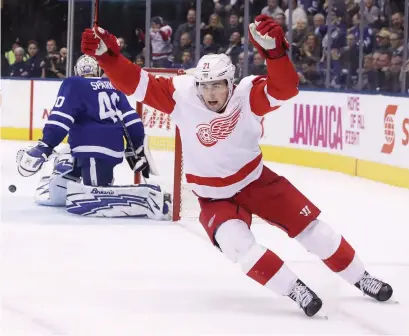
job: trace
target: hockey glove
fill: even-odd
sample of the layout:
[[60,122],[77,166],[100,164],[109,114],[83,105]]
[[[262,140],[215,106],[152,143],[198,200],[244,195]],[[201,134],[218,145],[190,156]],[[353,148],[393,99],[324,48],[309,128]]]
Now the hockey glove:
[[116,56],[120,54],[120,48],[119,43],[116,37],[112,34],[100,27],[95,26],[91,29],[87,28],[82,34],[81,45],[81,50],[84,54],[95,57],[97,60],[107,55],[112,56]]
[[142,172],[142,174],[145,178],[149,178],[150,168],[149,169],[149,164],[146,158],[143,145],[142,145],[137,149],[136,148],[135,153],[130,146],[127,146],[126,150],[125,151],[125,157],[130,167],[135,173],[138,172]]
[[27,177],[32,175],[38,172],[41,168],[44,162],[46,162],[53,151],[53,149],[43,142],[39,140],[37,146],[19,150],[17,154],[16,160],[18,164],[18,171],[22,176]]
[[289,48],[289,44],[285,37],[284,31],[280,25],[275,22],[272,18],[266,15],[260,15],[255,18],[255,22],[249,25],[249,37],[252,44],[257,48],[258,52],[266,58],[271,59],[276,59],[286,55],[286,52]]

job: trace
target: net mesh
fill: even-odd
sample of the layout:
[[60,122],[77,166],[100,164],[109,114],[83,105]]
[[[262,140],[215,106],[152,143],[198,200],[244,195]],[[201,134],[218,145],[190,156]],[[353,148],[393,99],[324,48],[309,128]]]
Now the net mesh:
[[[160,175],[152,178],[152,182],[157,183],[166,191],[172,193],[173,205],[173,220],[193,218],[199,218],[200,209],[197,198],[192,192],[186,181],[183,171],[183,159],[178,131],[172,121],[171,115],[166,114],[146,104],[137,103],[137,110],[141,117],[144,124],[146,134],[149,136],[149,147],[153,154]],[[153,73],[157,76],[170,77],[177,75],[179,73],[172,69],[144,69],[149,72]]]

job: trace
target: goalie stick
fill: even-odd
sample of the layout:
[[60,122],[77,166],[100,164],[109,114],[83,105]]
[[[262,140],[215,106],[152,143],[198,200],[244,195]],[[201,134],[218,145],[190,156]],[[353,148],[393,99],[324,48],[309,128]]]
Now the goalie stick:
[[[127,129],[122,117],[122,114],[118,115],[119,119],[122,127],[124,131],[125,137],[127,141],[128,146],[130,147],[135,158],[138,158],[137,153],[133,142]],[[94,5],[93,22],[93,26],[98,26],[99,10],[99,0],[94,0]],[[135,183],[140,183],[140,175],[142,174],[136,174],[135,172]],[[143,177],[145,184],[146,182],[145,177]]]

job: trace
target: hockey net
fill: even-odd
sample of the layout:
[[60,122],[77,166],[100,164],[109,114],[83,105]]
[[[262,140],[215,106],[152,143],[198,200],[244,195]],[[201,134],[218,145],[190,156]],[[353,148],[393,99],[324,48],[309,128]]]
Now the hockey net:
[[[164,113],[148,105],[136,102],[137,110],[144,124],[145,131],[149,138],[149,146],[160,174],[159,176],[152,177],[152,181],[147,181],[158,184],[166,191],[172,193],[172,204],[173,208],[172,215],[174,221],[178,221],[182,218],[186,219],[191,218],[198,218],[200,210],[197,198],[188,186],[183,173],[183,162],[181,142],[178,129],[172,121],[172,116]],[[157,76],[171,77],[184,73],[177,69],[150,69],[145,68],[145,70]],[[135,183],[140,183],[140,177],[135,175]]]

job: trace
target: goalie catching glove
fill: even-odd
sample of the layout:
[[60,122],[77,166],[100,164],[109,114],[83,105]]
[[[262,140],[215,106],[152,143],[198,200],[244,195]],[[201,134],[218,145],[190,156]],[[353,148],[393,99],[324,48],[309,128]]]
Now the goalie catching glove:
[[128,145],[125,151],[125,157],[131,169],[135,172],[141,172],[144,178],[150,178],[150,174],[155,175],[159,175],[148,146],[148,137],[146,134],[144,140],[143,144],[134,152],[132,148]]
[[29,147],[24,149],[20,149],[17,153],[16,161],[18,165],[18,171],[22,176],[27,177],[33,175],[39,171],[44,163],[48,160],[49,156],[53,153],[53,149],[43,142],[39,141],[36,147]]
[[255,18],[255,22],[249,25],[249,38],[253,45],[257,48],[258,52],[266,58],[271,59],[276,59],[286,55],[286,52],[289,48],[289,44],[285,37],[284,31],[280,25],[275,22],[272,18],[266,15],[260,15]]

